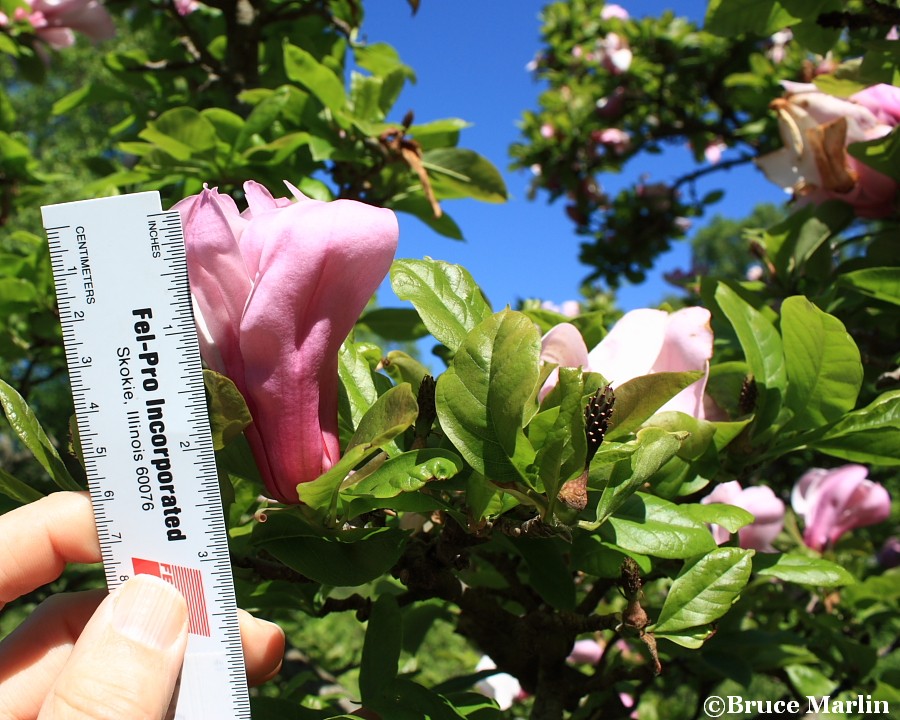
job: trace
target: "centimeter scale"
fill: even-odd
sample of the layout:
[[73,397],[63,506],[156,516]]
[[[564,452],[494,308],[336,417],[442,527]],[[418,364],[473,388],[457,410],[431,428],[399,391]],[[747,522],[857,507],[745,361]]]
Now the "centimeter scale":
[[152,573],[175,585],[189,601],[189,639],[176,708],[176,720],[238,720],[251,718],[226,532],[208,418],[199,350],[192,309],[180,213],[163,211],[156,191],[42,207],[43,221],[47,233],[82,453],[86,469],[108,586],[111,590],[136,573]]

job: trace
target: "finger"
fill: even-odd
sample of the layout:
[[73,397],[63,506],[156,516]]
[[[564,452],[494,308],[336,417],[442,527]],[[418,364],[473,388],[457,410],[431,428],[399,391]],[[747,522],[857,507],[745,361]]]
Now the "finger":
[[159,720],[165,716],[181,669],[187,642],[188,615],[186,600],[173,586],[158,578],[147,575],[137,575],[126,582],[104,600],[89,621],[41,709],[38,720],[106,720],[110,718],[135,718]]
[[0,644],[0,718],[36,718],[44,699],[67,661],[75,643],[88,621],[107,594],[104,589],[84,592],[55,595],[42,602],[33,613]]
[[0,516],[0,537],[4,540],[0,547],[0,606],[57,578],[68,562],[95,563],[101,560],[100,549],[89,498],[86,493],[57,492]]
[[285,638],[283,630],[277,625],[254,617],[245,611],[239,609],[239,622],[241,639],[244,653],[248,684],[253,685],[259,685],[269,680],[277,674],[281,667],[284,652]]
[[[65,665],[73,648],[89,619],[107,594],[103,589],[85,592],[56,595],[41,603],[25,622],[0,643],[0,718],[36,718],[42,702]],[[239,609],[239,624],[249,685],[259,685],[273,678],[281,668],[285,641],[283,629],[274,624],[254,617],[245,611]]]

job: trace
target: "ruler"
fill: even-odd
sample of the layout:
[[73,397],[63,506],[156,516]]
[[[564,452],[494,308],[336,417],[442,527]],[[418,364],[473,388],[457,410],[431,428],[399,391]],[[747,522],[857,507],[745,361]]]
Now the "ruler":
[[227,539],[207,411],[203,378],[190,294],[181,221],[178,212],[164,212],[156,191],[42,207],[42,216],[48,240],[79,435],[109,589],[113,589],[136,573],[154,574],[176,586],[189,602],[189,637],[176,708],[177,720],[225,720],[251,718]]

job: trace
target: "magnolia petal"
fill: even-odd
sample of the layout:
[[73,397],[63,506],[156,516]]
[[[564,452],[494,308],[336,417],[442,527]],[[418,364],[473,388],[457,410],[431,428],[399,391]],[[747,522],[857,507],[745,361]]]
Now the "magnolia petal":
[[55,28],[68,28],[80,32],[95,41],[105,40],[111,38],[115,35],[115,26],[111,17],[102,4],[94,0],[63,0],[56,2],[49,0],[34,0],[31,4],[32,12],[38,12],[42,13],[47,22],[48,26]]
[[230,197],[220,195],[216,190],[205,189],[198,195],[186,199],[173,206],[181,214],[186,238],[191,238],[186,244],[187,263],[194,298],[202,316],[209,336],[216,346],[223,367],[213,367],[214,358],[206,357],[207,363],[214,370],[228,374],[242,391],[243,364],[239,344],[239,330],[241,317],[252,286],[232,225],[240,221],[236,208]]
[[770,552],[774,551],[772,544],[783,528],[785,509],[783,501],[776,496],[770,487],[764,486],[747,487],[743,492],[739,502],[735,504],[754,515],[754,522],[738,531],[739,543],[742,548]]
[[769,181],[780,187],[787,193],[793,193],[794,188],[804,181],[803,175],[799,172],[798,157],[790,148],[784,147],[757,158],[753,161],[763,172]]
[[663,347],[668,319],[668,312],[652,309],[637,309],[626,313],[613,327],[603,339],[589,354],[589,368],[601,374],[613,385],[617,386],[635,377],[649,374]]
[[[560,323],[549,330],[543,337],[541,343],[540,359],[545,362],[553,363],[560,367],[587,368],[589,363],[588,352],[581,334],[574,325],[567,323]],[[539,401],[543,400],[546,395],[558,384],[558,367],[551,373],[539,392]]]
[[337,359],[338,349],[387,272],[397,246],[398,228],[394,213],[346,199],[328,203],[307,199],[254,216],[243,237],[243,247],[260,249],[258,273],[241,322],[241,349],[245,364],[248,405],[265,444],[254,448],[255,455],[264,455],[268,466],[267,487],[282,501],[297,502],[297,484],[315,479],[338,459],[337,414],[338,390]]
[[833,544],[844,534],[853,529],[883,521],[890,514],[890,497],[882,486],[869,480],[867,467],[855,464],[848,464],[831,470],[813,469],[802,477],[794,491],[805,500],[804,512],[805,528],[803,536],[805,544],[819,552],[828,545]]
[[847,155],[844,150],[847,140],[847,119],[842,117],[833,121],[816,126],[806,132],[806,144],[811,151],[818,170],[819,180],[816,184],[826,190],[841,193],[849,192],[856,184],[855,178],[851,175],[846,164]]
[[713,335],[710,325],[711,314],[707,309],[699,307],[687,307],[670,314],[666,325],[663,346],[650,372],[671,372],[704,371],[704,377],[683,390],[661,408],[660,412],[673,410],[683,412],[698,418],[704,418],[704,397],[709,364],[713,349]]
[[872,86],[852,95],[849,99],[867,109],[875,116],[877,121],[892,128],[900,122],[900,88],[884,83]]
[[[754,522],[738,531],[739,544],[741,548],[758,550],[765,552],[773,552],[772,543],[782,530],[785,511],[784,503],[774,493],[771,488],[764,486],[754,486],[743,489],[737,481],[731,481],[719,485],[708,495],[701,500],[702,504],[723,503],[741,508],[754,515]],[[711,529],[717,544],[722,544],[730,538],[730,533],[716,524]]]

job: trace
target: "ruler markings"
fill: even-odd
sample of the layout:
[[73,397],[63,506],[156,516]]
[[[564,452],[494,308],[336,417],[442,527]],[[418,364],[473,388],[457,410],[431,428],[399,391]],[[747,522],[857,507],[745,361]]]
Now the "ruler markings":
[[[192,609],[192,629],[184,666],[176,720],[249,720],[250,714],[230,562],[191,303],[180,215],[162,211],[158,193],[140,193],[43,208],[71,385],[106,577],[111,589],[138,571],[156,573],[186,593]],[[127,272],[139,259],[139,273]]]

